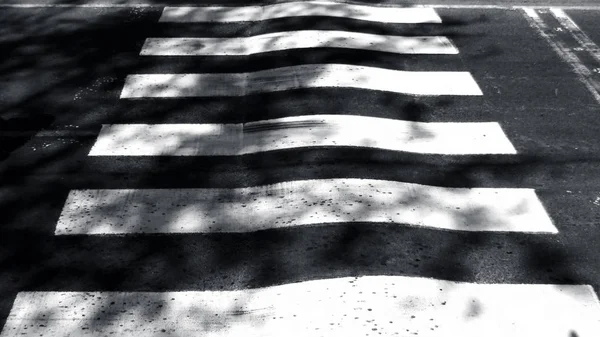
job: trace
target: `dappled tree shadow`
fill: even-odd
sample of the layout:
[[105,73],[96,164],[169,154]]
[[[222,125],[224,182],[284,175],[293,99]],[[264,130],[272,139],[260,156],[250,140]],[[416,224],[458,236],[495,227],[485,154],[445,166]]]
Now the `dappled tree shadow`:
[[26,117],[15,117],[7,119],[0,118],[0,132],[3,134],[0,137],[0,142],[2,145],[0,148],[0,160],[4,159],[14,150],[20,147],[28,141],[42,129],[48,127],[51,123],[53,119],[53,116],[46,114],[36,114],[34,113]]
[[[572,244],[579,237],[533,236],[522,233],[487,234],[436,230],[385,221],[366,221],[381,218],[381,211],[365,196],[352,212],[362,217],[361,223],[323,221],[309,226],[234,233],[116,236],[54,236],[55,225],[70,189],[183,188],[221,188],[205,202],[208,210],[221,207],[229,189],[314,179],[366,178],[450,187],[539,187],[539,181],[548,181],[565,188],[574,181],[570,174],[574,167],[589,174],[597,171],[597,157],[584,154],[559,157],[542,155],[437,157],[359,147],[303,149],[236,156],[198,157],[86,157],[103,123],[241,123],[300,115],[347,114],[426,122],[445,120],[439,113],[458,103],[455,97],[409,97],[392,93],[351,90],[341,99],[335,89],[302,90],[238,97],[162,100],[118,100],[126,76],[133,73],[188,72],[246,72],[300,64],[341,63],[410,71],[440,61],[447,69],[466,70],[460,59],[409,56],[331,49],[264,53],[249,63],[247,57],[231,57],[230,65],[214,58],[144,57],[137,55],[146,36],[173,36],[181,29],[191,36],[239,36],[298,29],[332,29],[395,35],[440,35],[467,40],[472,34],[459,29],[487,19],[478,15],[472,21],[444,17],[445,25],[384,25],[337,18],[286,18],[257,23],[195,24],[183,29],[169,23],[158,29],[159,9],[37,9],[35,15],[17,10],[5,11],[0,44],[11,60],[0,65],[3,81],[21,83],[25,89],[3,99],[0,113],[9,126],[0,128],[7,156],[0,167],[3,185],[0,204],[3,216],[0,243],[1,326],[18,291],[166,291],[243,289],[318,279],[366,275],[400,275],[475,282],[589,284],[598,289],[598,276],[585,268],[590,261],[580,261]],[[455,221],[485,226],[493,221],[483,208],[466,212],[450,212]],[[156,313],[125,300],[125,314],[137,310],[150,321]],[[424,200],[402,194],[389,203],[421,204]],[[284,216],[292,220],[303,217],[308,208],[288,209]],[[138,221],[147,221],[148,211],[161,211],[142,204]],[[298,198],[315,199],[315,191],[307,189]],[[126,198],[112,201],[115,209],[127,202]],[[218,218],[217,224],[225,227],[234,222]],[[546,207],[553,218],[563,219],[552,208]],[[417,127],[411,131],[418,137],[427,136]],[[248,218],[247,226],[250,230],[258,219]],[[560,230],[573,224],[556,223]],[[335,197],[345,203],[344,193]],[[490,49],[492,55],[502,51]]]

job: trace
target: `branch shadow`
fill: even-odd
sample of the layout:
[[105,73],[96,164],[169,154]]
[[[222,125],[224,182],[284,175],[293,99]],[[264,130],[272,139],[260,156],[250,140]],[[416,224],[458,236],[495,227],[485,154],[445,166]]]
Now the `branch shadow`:
[[[289,109],[277,99],[291,94],[303,101],[322,95],[321,107],[331,114],[348,114],[352,102],[327,101],[327,95],[337,95],[333,90],[294,89],[293,94],[288,92],[237,97],[187,99],[164,102],[159,100],[107,103],[105,94],[116,100],[127,74],[145,72],[151,69],[183,72],[219,63],[214,61],[198,66],[176,59],[164,68],[137,56],[144,37],[159,30],[155,26],[159,10],[120,10],[83,22],[76,17],[86,10],[75,9],[47,14],[41,12],[28,20],[17,16],[5,27],[12,26],[13,33],[2,34],[1,49],[11,51],[11,61],[0,68],[10,81],[20,75],[35,83],[31,68],[50,72],[51,81],[2,105],[1,113],[9,125],[2,125],[3,147],[9,154],[1,165],[3,186],[0,201],[3,218],[0,260],[3,299],[0,304],[2,326],[18,291],[108,291],[123,304],[117,309],[106,310],[106,306],[117,299],[103,298],[95,310],[85,313],[92,323],[86,328],[102,332],[106,325],[133,311],[150,321],[162,318],[157,306],[170,299],[163,298],[149,304],[135,302],[135,291],[233,290],[320,279],[364,275],[398,275],[479,282],[477,256],[524,250],[524,254],[505,260],[513,271],[530,268],[528,275],[511,274],[507,282],[536,279],[538,283],[591,284],[598,290],[597,280],[578,271],[576,257],[566,252],[563,244],[549,236],[530,238],[523,234],[486,235],[467,232],[439,231],[382,219],[388,207],[378,208],[368,195],[353,200],[352,214],[364,220],[324,221],[300,227],[252,231],[259,218],[247,218],[247,232],[221,234],[233,223],[242,223],[233,209],[229,219],[216,219],[209,233],[200,234],[109,236],[54,236],[54,226],[70,190],[94,188],[220,188],[219,192],[202,201],[208,211],[224,206],[224,200],[239,198],[231,189],[310,179],[361,178],[414,182],[434,186],[479,187],[478,173],[483,171],[500,180],[515,173],[548,175],[548,179],[567,179],[562,168],[590,158],[572,158],[559,161],[537,156],[519,156],[515,159],[468,157],[439,162],[439,158],[371,149],[367,140],[361,147],[304,149],[276,151],[254,155],[201,158],[142,157],[138,158],[86,158],[101,123],[135,123],[140,118],[155,124],[178,121],[188,123],[199,117],[210,121],[243,123],[268,118],[281,118],[300,110],[305,116],[323,113],[317,109],[306,109],[302,104]],[[318,64],[334,62],[411,69],[392,55],[323,49],[294,59],[297,51],[256,56],[256,65],[242,65],[250,58],[239,58],[236,70],[256,71],[274,65]],[[378,92],[357,94],[352,90],[353,100],[368,98],[387,112],[353,110],[354,115],[376,116],[422,122],[435,120],[436,111],[454,104],[449,96],[433,99]],[[278,19],[253,26],[248,34],[297,27],[382,33],[444,34],[440,28],[384,28],[375,24],[317,17],[308,19]],[[349,201],[349,191],[325,198],[311,189],[303,189],[297,199],[319,200],[309,208],[299,206],[282,214],[288,219],[306,218],[308,210]],[[45,154],[28,159],[28,148],[41,141],[33,135],[57,129],[67,130]],[[449,212],[456,222],[473,223],[483,227],[494,221],[482,208],[465,213]],[[389,199],[388,204],[412,206],[430,202],[433,209],[440,205],[411,194]],[[118,221],[118,211],[131,200],[125,197],[114,199],[99,215]],[[147,223],[151,214],[160,212],[155,205],[141,203],[134,222]],[[202,321],[215,328],[214,310],[200,306]],[[232,316],[243,316],[245,298],[228,309]],[[339,206],[324,211],[331,218],[347,216]],[[410,131],[416,137],[427,137],[426,131],[416,127]],[[466,26],[469,22],[448,19],[448,25]],[[29,29],[24,37],[19,31],[22,19]],[[555,172],[544,171],[549,163],[558,166]],[[200,108],[187,116],[181,109]],[[40,322],[52,313],[40,311]],[[166,228],[173,219],[165,217],[162,225]],[[78,299],[72,305],[79,308],[85,299]],[[241,30],[242,23],[223,35]],[[257,196],[246,196],[246,206]],[[208,91],[215,83],[203,83]],[[84,82],[88,91],[78,91]],[[73,63],[79,66],[68,72]],[[82,209],[80,216],[91,210]]]

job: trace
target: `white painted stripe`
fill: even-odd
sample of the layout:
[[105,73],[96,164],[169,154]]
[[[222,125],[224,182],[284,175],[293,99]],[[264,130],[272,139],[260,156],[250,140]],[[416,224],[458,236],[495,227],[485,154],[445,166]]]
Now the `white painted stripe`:
[[577,75],[581,83],[585,86],[596,101],[600,104],[600,93],[596,88],[592,77],[592,73],[570,48],[567,48],[561,40],[555,36],[555,35],[534,9],[530,8],[522,8],[523,12],[531,27],[537,30],[541,37],[545,39],[553,49],[563,60],[569,64]]
[[447,37],[433,36],[415,37],[393,36],[359,33],[339,31],[308,31],[280,32],[249,37],[231,38],[147,38],[140,54],[144,55],[173,56],[222,55],[248,55],[267,52],[304,48],[319,48],[323,47],[336,48],[346,48],[378,51],[402,54],[458,54],[458,50]]
[[291,2],[260,6],[226,7],[219,6],[209,7],[165,7],[159,22],[225,22],[258,21],[280,18],[292,17],[317,16],[339,17],[386,23],[441,23],[441,19],[433,8],[402,7],[389,7],[358,5],[327,1],[306,1],[302,2]]
[[141,292],[20,292],[15,299],[1,337],[32,336],[163,336],[167,335],[182,336],[226,337],[253,336],[275,337],[288,336],[309,337],[326,336],[413,336],[446,337],[450,336],[473,337],[529,337],[533,336],[556,337],[596,337],[600,330],[600,305],[592,287],[588,285],[500,284],[478,284],[399,276],[367,276],[356,278],[340,278],[300,282],[263,288],[226,291]]
[[244,232],[327,223],[362,222],[402,224],[449,230],[548,233],[558,233],[533,189],[483,188],[449,188],[398,182],[366,179],[343,179],[339,178],[287,182],[271,185],[240,188],[209,189],[71,190],[57,223],[55,235],[84,234],[185,233]]
[[371,148],[418,153],[454,155],[481,154],[516,154],[516,151],[498,123],[427,123],[348,115],[316,115],[291,117],[241,124],[126,124],[104,125],[89,155],[98,156],[231,156],[304,147],[346,146]]
[[170,74],[150,74],[128,75],[120,98],[137,98],[152,97],[159,98],[226,96],[240,96],[264,92],[282,91],[303,88],[341,87],[374,90],[416,95],[482,95],[481,90],[469,72],[461,72],[405,71],[339,64],[311,64],[278,68],[248,73]]
[[[113,4],[109,3],[73,4],[37,3],[0,4],[0,8],[161,8],[172,5],[172,3],[148,3],[136,2],[134,3]],[[411,5],[415,8],[435,8],[468,9],[499,9],[512,10],[525,8],[538,9],[547,9],[549,5],[522,5],[508,4],[504,5],[500,4],[461,4],[457,3],[453,4],[443,3],[429,3],[427,4]],[[587,4],[577,5],[569,5],[553,4],[553,8],[560,8],[566,10],[600,10],[600,6]],[[398,6],[383,4],[369,4],[369,6],[387,8],[393,8]],[[348,1],[337,1],[334,3],[360,4],[364,5],[364,3]],[[190,7],[199,5],[192,3],[182,3],[181,6]],[[288,1],[280,1],[280,3],[284,3]]]
[[562,9],[558,8],[551,8],[551,13],[555,16],[562,26],[568,30],[584,50],[590,54],[596,61],[600,62],[600,47],[593,42],[566,13]]

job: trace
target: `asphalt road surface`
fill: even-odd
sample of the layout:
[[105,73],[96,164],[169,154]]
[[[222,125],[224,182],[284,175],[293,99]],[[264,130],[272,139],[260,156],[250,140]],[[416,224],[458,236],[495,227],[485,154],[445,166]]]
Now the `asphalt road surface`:
[[[259,10],[163,8],[159,2],[145,7],[95,6],[11,6],[5,0],[0,8],[0,151],[0,324],[2,337],[27,335],[214,336],[295,334],[306,336],[334,335],[509,336],[548,336],[583,337],[600,335],[600,133],[600,12],[591,1],[568,2],[588,9],[558,9],[567,3],[549,3],[548,8],[452,7],[457,2],[441,1],[431,8],[306,4],[298,10],[290,3]],[[514,5],[545,5],[534,0]]]

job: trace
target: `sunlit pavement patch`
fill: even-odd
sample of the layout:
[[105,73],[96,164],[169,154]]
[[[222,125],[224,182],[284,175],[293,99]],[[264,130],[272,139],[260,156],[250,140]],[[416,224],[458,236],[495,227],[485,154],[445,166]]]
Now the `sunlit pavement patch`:
[[185,336],[366,336],[372,334],[387,336],[404,336],[413,335],[437,337],[457,336],[468,337],[529,337],[533,336],[560,337],[572,336],[587,337],[597,336],[600,329],[600,306],[592,288],[586,285],[475,284],[398,276],[371,276],[367,277],[317,280],[256,289],[227,291],[149,292],[22,292],[17,295],[1,337],[24,336],[162,336],[166,335]]
[[419,226],[439,229],[484,232],[490,231],[544,233],[557,233],[556,229],[533,189],[485,188],[449,188],[380,180],[339,178],[297,181],[269,185],[241,188],[203,189],[144,189],[72,190],[69,194],[56,226],[55,235],[91,235],[108,234],[249,232],[261,230],[312,225],[364,222]]

